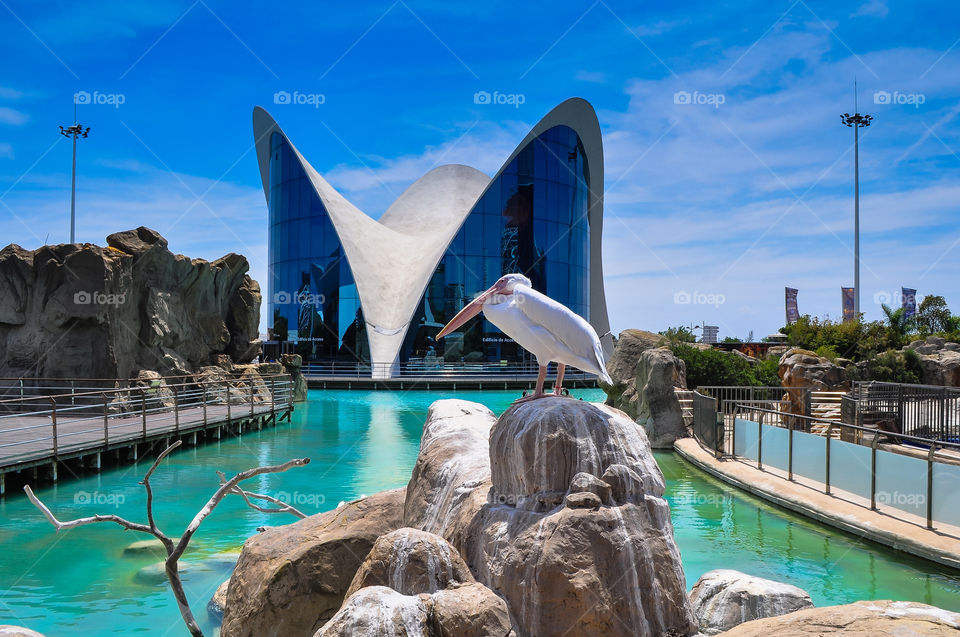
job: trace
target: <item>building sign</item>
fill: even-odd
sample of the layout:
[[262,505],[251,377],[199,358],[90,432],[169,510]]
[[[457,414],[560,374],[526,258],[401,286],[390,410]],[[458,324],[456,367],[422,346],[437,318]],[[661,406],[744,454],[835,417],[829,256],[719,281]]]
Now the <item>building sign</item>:
[[795,288],[785,287],[785,294],[786,323],[789,325],[795,323],[799,317],[797,302],[798,289]]
[[916,289],[901,287],[902,301],[901,307],[905,309],[905,316],[907,319],[916,315]]
[[856,319],[855,312],[855,288],[851,287],[841,287],[842,305],[842,318],[843,322],[848,322]]

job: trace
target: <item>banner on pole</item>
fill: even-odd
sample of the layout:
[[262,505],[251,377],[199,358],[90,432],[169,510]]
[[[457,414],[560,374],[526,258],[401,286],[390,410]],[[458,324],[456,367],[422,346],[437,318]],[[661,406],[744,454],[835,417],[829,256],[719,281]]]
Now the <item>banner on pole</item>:
[[842,318],[843,322],[847,322],[855,320],[855,288],[851,287],[841,287],[842,303]]
[[788,325],[796,322],[799,317],[797,302],[798,289],[795,288],[785,287],[785,299],[786,321]]
[[912,317],[916,315],[916,289],[902,287],[901,290],[902,298],[902,302],[901,306],[905,309],[905,316],[908,318]]

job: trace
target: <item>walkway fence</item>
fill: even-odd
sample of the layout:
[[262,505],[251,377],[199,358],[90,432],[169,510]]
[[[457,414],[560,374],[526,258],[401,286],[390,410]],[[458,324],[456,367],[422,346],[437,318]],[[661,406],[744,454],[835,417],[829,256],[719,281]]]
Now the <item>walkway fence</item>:
[[254,375],[226,380],[186,380],[181,377],[143,382],[111,379],[72,379],[69,392],[58,381],[14,382],[0,380],[0,474],[47,462],[134,445],[152,440],[237,423],[275,421],[292,411],[293,383],[288,375],[265,376]]
[[908,434],[897,438],[908,440],[911,435],[926,440],[960,443],[960,388],[879,382],[855,382],[850,393],[843,397],[841,410],[843,423],[863,428],[874,429],[897,434]]

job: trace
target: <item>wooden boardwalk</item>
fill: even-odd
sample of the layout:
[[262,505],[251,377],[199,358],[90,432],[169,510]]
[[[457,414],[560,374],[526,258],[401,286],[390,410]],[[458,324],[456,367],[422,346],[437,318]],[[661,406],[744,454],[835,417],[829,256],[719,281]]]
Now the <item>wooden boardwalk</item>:
[[[224,431],[229,433],[261,428],[289,418],[293,410],[288,386],[269,388],[263,386],[250,389],[230,387],[228,403],[225,392],[205,387],[200,400],[200,390],[175,392],[162,397],[144,398],[140,389],[122,389],[106,393],[31,397],[18,404],[14,401],[4,401],[0,415],[0,496],[6,491],[7,475],[28,470],[49,469],[49,475],[55,482],[58,478],[58,465],[87,469],[101,469],[101,455],[112,451],[119,462],[137,462],[141,446],[181,438],[196,445],[198,438],[219,439]],[[99,408],[92,400],[106,395],[115,400]],[[117,408],[117,396],[124,399],[124,409]],[[46,400],[51,407],[37,409]]]

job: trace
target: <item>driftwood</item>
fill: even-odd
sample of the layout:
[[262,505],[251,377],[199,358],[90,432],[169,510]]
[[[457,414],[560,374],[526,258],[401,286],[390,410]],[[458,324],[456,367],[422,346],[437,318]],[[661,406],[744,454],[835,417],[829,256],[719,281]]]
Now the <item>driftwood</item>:
[[[217,472],[221,479],[220,487],[196,515],[176,542],[160,530],[155,523],[152,506],[153,502],[153,492],[150,482],[150,477],[165,457],[182,444],[178,440],[165,449],[156,459],[141,482],[147,493],[146,511],[147,515],[147,524],[133,522],[116,515],[98,515],[61,522],[36,496],[29,485],[23,487],[29,499],[58,531],[95,523],[112,522],[128,530],[143,532],[155,536],[164,546],[168,556],[165,562],[165,570],[181,614],[190,633],[195,637],[204,636],[188,604],[178,569],[178,561],[202,522],[229,493],[241,495],[249,506],[262,512],[290,513],[300,518],[306,517],[303,513],[269,496],[244,491],[238,487],[239,483],[262,474],[284,472],[291,468],[305,465],[310,462],[309,458],[293,459],[278,465],[258,467],[241,472],[229,479],[221,472]],[[267,509],[254,504],[250,498],[264,500],[278,505],[277,509]]]

